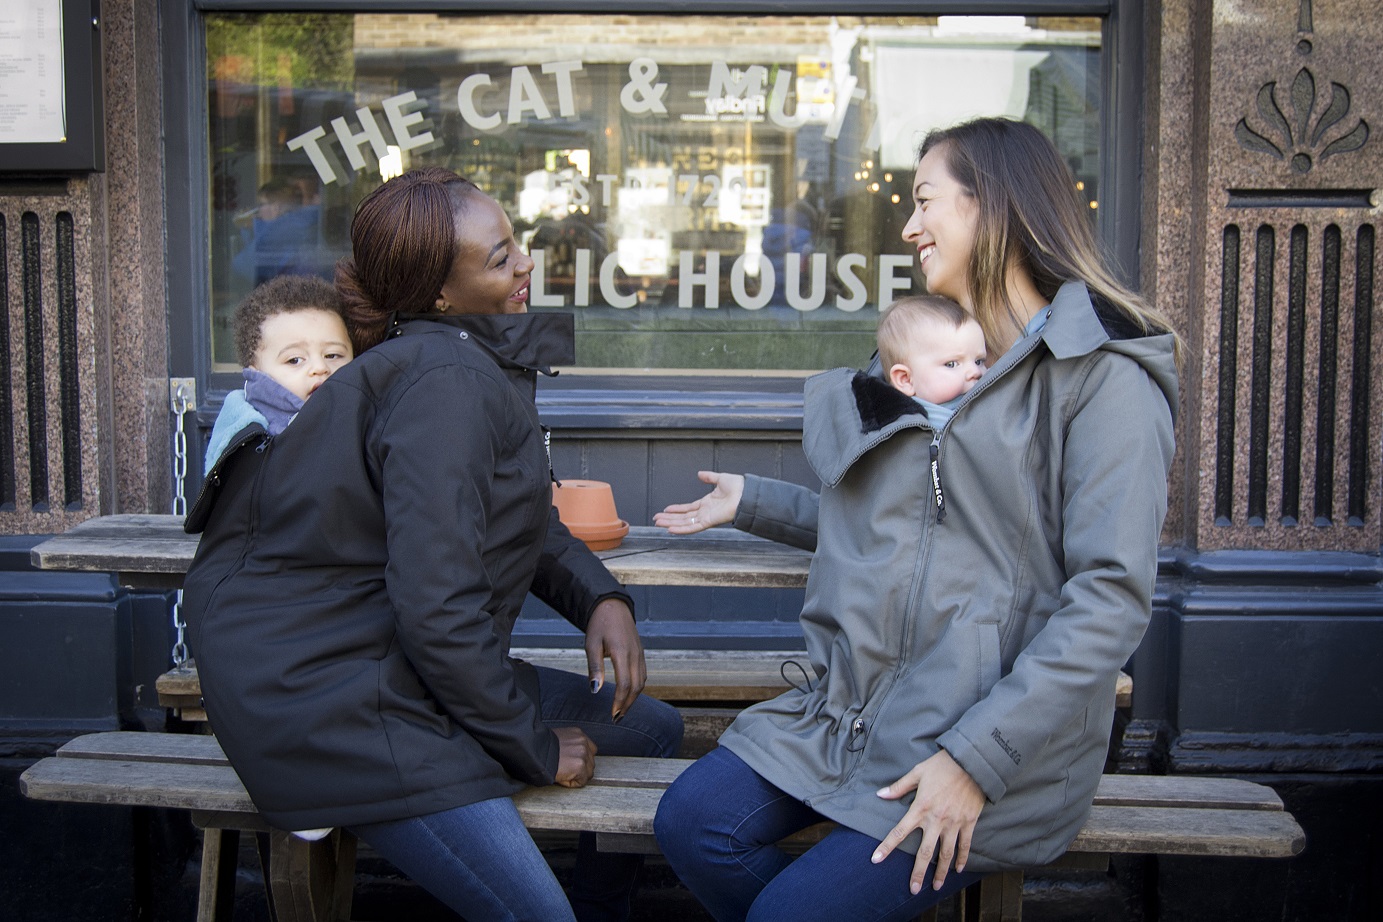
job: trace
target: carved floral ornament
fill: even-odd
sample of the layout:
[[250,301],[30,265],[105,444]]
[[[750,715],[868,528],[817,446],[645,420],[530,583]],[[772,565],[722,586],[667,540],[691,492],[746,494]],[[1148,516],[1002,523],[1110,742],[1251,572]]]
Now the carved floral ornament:
[[1235,137],[1244,149],[1270,155],[1279,160],[1289,160],[1292,171],[1301,174],[1309,172],[1314,165],[1313,154],[1318,151],[1317,159],[1322,161],[1334,155],[1358,150],[1367,142],[1370,133],[1369,124],[1358,118],[1353,126],[1342,132],[1331,131],[1347,118],[1350,107],[1350,90],[1338,83],[1330,83],[1331,95],[1329,105],[1313,119],[1316,109],[1316,77],[1304,66],[1293,80],[1290,92],[1292,116],[1290,120],[1277,100],[1277,81],[1271,81],[1261,87],[1257,95],[1257,111],[1267,125],[1261,131],[1251,127],[1247,118],[1241,119],[1234,129]]
[[[1343,84],[1330,82],[1330,103],[1316,116],[1316,78],[1309,68],[1303,66],[1293,79],[1290,90],[1291,120],[1277,99],[1278,81],[1266,82],[1257,93],[1257,110],[1266,124],[1261,130],[1251,126],[1247,118],[1240,119],[1234,130],[1236,140],[1246,150],[1270,155],[1281,161],[1288,161],[1293,172],[1303,174],[1309,172],[1317,160],[1322,161],[1334,155],[1357,151],[1368,141],[1370,130],[1366,121],[1358,118],[1352,127],[1336,128],[1346,121],[1351,105],[1350,91]],[[1299,0],[1298,8],[1296,52],[1304,57],[1312,53],[1313,14],[1311,0]]]

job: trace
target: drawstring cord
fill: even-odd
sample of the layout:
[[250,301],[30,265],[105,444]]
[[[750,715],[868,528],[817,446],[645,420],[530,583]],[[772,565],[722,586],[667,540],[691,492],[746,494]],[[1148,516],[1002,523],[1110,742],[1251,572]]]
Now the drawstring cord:
[[[798,661],[789,659],[780,664],[780,675],[786,683],[800,692],[809,693],[813,691],[813,685],[810,674]],[[794,667],[802,674],[802,680],[805,684],[805,688],[788,677],[787,668],[790,665]]]

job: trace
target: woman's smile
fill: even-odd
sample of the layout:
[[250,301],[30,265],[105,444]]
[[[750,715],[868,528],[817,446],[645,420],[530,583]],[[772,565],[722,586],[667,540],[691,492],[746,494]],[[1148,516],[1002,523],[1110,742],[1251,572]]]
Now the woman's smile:
[[903,230],[902,237],[917,248],[920,269],[926,280],[928,292],[950,298],[970,309],[969,266],[978,226],[978,207],[972,195],[950,174],[944,145],[928,152],[921,160],[916,171],[913,194],[914,210]]

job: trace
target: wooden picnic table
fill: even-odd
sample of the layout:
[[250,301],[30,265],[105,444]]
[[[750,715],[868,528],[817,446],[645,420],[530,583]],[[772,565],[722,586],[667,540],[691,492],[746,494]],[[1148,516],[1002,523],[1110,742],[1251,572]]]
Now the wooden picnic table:
[[[671,536],[663,529],[650,526],[634,526],[618,548],[596,552],[617,580],[627,585],[695,586],[766,588],[801,588],[805,583],[812,554],[731,529],[718,527],[694,536]],[[115,573],[123,585],[149,589],[178,589],[197,549],[198,536],[184,533],[181,516],[128,514],[95,517],[33,547],[30,560],[40,569]]]
[[[646,526],[633,528],[619,547],[597,553],[615,577],[626,585],[761,588],[799,588],[805,585],[812,554],[722,527],[684,538]],[[1209,806],[1193,798],[1175,806],[1109,802],[1101,806],[1111,825],[1096,837],[1077,841],[1077,851],[1286,855],[1301,850],[1300,830],[1276,800],[1237,814],[1199,814]],[[200,539],[182,532],[182,517],[169,515],[115,515],[93,518],[32,548],[31,559],[40,569],[115,573],[122,584],[143,589],[178,589]],[[696,708],[726,698],[757,700],[780,693],[787,681],[778,671],[786,654],[761,651],[649,651],[649,687],[709,718],[707,740],[712,742],[739,708]],[[669,763],[639,770],[624,789],[592,786],[586,798],[610,796],[627,806],[635,795],[647,798],[634,825],[609,825],[604,813],[585,809],[567,792],[528,792],[530,812],[549,800],[562,806],[551,818],[540,811],[525,819],[539,828],[597,828],[612,849],[650,850],[648,827],[657,796],[668,779],[659,773],[679,767]],[[223,875],[234,873],[234,862],[219,862],[220,850],[234,852],[235,830],[245,822],[222,812],[253,810],[247,799],[227,808],[216,799],[227,793],[219,789],[177,805],[193,809],[209,830],[221,830],[206,839],[199,918],[222,918],[227,905]],[[147,782],[160,792],[167,782],[149,767],[120,763],[111,778],[88,779],[88,788],[39,793],[36,769],[27,774],[28,795],[51,799],[145,804],[130,792],[131,779]],[[996,875],[979,894],[981,918],[1018,919],[1022,874]],[[195,665],[190,661],[159,678],[160,696],[187,714],[200,711],[200,687]],[[582,651],[526,649],[515,653],[545,665],[582,671],[585,659]],[[343,836],[331,867],[341,872],[336,903],[348,907],[354,841]],[[312,850],[290,836],[278,833],[273,853],[283,862]],[[1215,836],[1238,836],[1222,851],[1202,852],[1205,829],[1213,827]],[[1121,673],[1115,700],[1119,707],[1129,706],[1133,680]],[[64,772],[75,767],[65,758],[44,760]],[[1148,840],[1144,827],[1150,823],[1167,842]],[[280,876],[301,873],[276,867],[271,875],[277,888]],[[143,734],[142,743],[162,743],[161,735]],[[112,799],[107,789],[113,784],[121,793]],[[626,763],[607,760],[606,771]],[[209,769],[233,779],[222,767]],[[314,911],[301,918],[326,918]],[[1242,831],[1231,820],[1249,823]]]
[[[801,588],[805,585],[812,553],[727,528],[716,528],[691,536],[673,536],[654,526],[634,526],[618,548],[596,552],[616,579],[626,585],[762,588]],[[95,517],[33,547],[30,558],[40,569],[115,573],[121,584],[139,588],[178,589],[195,553],[199,536],[184,533],[181,516],[127,514]],[[649,681],[673,700],[739,698],[758,701],[782,691],[788,682],[777,672],[784,657],[776,654],[699,651],[679,656],[675,651],[650,652]],[[196,708],[200,693],[195,670],[175,670],[160,679],[160,694],[170,696],[169,706]],[[537,663],[579,672],[585,670],[580,651],[532,651],[524,654]],[[1116,706],[1126,708],[1131,705],[1133,679],[1121,672],[1116,691]],[[724,672],[723,678],[711,680],[706,676]]]

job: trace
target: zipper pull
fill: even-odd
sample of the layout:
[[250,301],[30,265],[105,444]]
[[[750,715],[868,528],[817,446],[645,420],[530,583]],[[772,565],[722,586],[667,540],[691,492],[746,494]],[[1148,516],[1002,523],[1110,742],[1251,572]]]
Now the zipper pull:
[[561,482],[556,478],[552,463],[551,450],[551,433],[547,426],[539,425],[543,435],[543,440],[549,472],[551,482],[561,488]]
[[866,728],[864,718],[858,717],[851,723],[850,736],[846,746],[847,751],[854,753],[859,752],[864,748],[865,741],[863,738]]
[[929,450],[933,490],[937,505],[937,523],[944,521],[946,512],[944,499],[939,472],[939,436],[931,444]]

